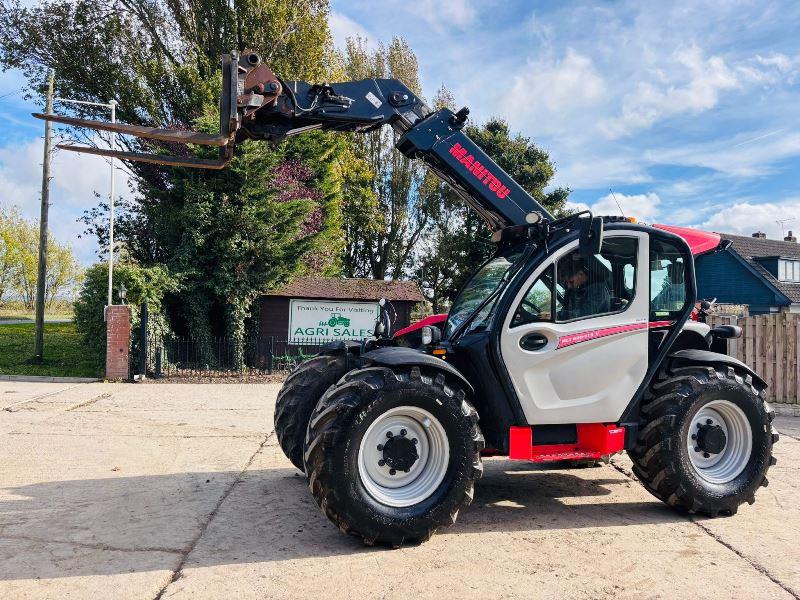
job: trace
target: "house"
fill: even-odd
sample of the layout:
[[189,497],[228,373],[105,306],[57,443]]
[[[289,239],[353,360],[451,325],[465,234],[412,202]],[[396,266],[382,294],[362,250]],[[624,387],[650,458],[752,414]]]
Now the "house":
[[748,236],[720,233],[723,239],[729,239],[732,243],[729,250],[699,257],[696,264],[696,276],[699,298],[716,297],[720,304],[748,304],[750,314],[761,314],[783,312],[800,313],[800,246],[790,230],[784,241],[769,239],[761,231]]
[[259,319],[259,336],[263,338],[273,337],[279,340],[314,342],[341,339],[361,339],[372,336],[379,309],[378,301],[383,298],[390,302],[390,313],[393,317],[392,330],[396,331],[409,325],[414,305],[424,300],[417,283],[410,281],[389,281],[354,278],[316,277],[301,277],[280,288],[266,292],[261,296]]

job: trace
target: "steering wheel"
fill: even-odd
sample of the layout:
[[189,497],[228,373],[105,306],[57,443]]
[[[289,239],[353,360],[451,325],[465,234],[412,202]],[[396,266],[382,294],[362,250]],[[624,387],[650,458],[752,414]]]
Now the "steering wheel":
[[[514,323],[517,324],[529,323],[537,321],[542,311],[536,304],[529,300],[525,299],[519,305],[514,318]],[[526,306],[534,311],[533,313],[524,307]]]
[[[526,306],[530,308],[536,312],[531,316],[538,316],[542,312],[541,308],[532,301],[526,298],[521,301],[521,307]],[[528,310],[524,311],[530,314]]]

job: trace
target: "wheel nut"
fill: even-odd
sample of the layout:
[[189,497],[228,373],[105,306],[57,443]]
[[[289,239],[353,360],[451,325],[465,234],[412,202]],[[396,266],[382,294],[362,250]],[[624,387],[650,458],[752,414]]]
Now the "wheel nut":
[[406,436],[407,434],[407,430],[405,429],[401,429],[400,434],[402,436]]
[[[696,434],[692,434],[691,437],[692,440],[695,440],[697,438]],[[381,450],[381,448],[379,445],[378,449]]]
[[396,474],[396,470],[394,469],[390,469],[389,474],[393,476],[394,475]]
[[388,438],[392,438],[393,436],[393,432],[389,431],[386,432],[386,437]]
[[706,423],[707,425],[711,425],[713,423],[712,419],[708,418],[710,419],[706,419]]
[[417,444],[418,444],[418,440],[417,438],[413,438],[411,439],[412,443]]
[[704,458],[709,458],[710,456],[711,455],[707,452],[704,452],[703,455]]
[[696,452],[700,452],[700,447],[695,447],[694,450]]
[[377,450],[379,451],[383,451],[383,447],[384,448],[382,444],[378,444],[377,446]]
[[385,460],[382,459],[378,461],[378,465],[382,467],[385,466]]

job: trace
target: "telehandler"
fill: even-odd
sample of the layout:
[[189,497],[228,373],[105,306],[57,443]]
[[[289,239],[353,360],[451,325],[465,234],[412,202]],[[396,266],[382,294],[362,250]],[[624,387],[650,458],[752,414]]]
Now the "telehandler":
[[765,381],[746,364],[710,349],[712,344],[741,334],[734,326],[715,328],[689,319],[696,302],[694,254],[726,248],[719,236],[582,212],[556,219],[463,133],[469,110],[434,110],[398,79],[371,79],[322,85],[280,79],[255,52],[224,55],[219,135],[98,122],[53,115],[35,115],[56,122],[158,140],[220,147],[217,161],[68,146],[73,150],[174,166],[220,169],[232,158],[236,143],[246,139],[276,141],[311,130],[368,132],[388,124],[397,134],[396,150],[424,163],[447,183],[493,228],[496,253],[470,279],[453,303],[443,328],[423,328],[421,348],[395,345],[381,320],[375,339],[331,344],[291,372],[278,397],[275,419],[277,437],[288,458],[306,474],[311,492],[326,516],[342,530],[367,542],[396,546],[428,539],[439,527],[453,525],[460,509],[470,503],[483,470],[482,455],[489,453],[531,462],[598,461],[625,450],[633,461],[634,473],[650,493],[678,510],[711,516],[735,514],[742,502],[752,503],[774,460],[771,449],[779,437],[771,425],[774,415],[764,399]]

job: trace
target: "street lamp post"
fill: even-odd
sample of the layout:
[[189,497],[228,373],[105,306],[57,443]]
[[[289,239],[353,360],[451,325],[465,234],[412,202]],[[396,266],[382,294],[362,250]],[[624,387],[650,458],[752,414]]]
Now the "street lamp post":
[[[110,157],[111,173],[109,206],[110,210],[109,223],[109,243],[108,276],[107,305],[112,306],[113,265],[114,253],[114,210],[115,188],[115,158]],[[55,102],[78,104],[101,107],[109,109],[111,113],[111,123],[116,123],[116,108],[118,104],[116,100],[112,100],[107,103],[101,103],[61,98],[54,98]],[[116,150],[116,136],[112,134],[110,143],[112,151]]]

